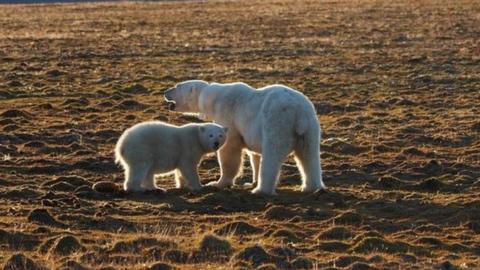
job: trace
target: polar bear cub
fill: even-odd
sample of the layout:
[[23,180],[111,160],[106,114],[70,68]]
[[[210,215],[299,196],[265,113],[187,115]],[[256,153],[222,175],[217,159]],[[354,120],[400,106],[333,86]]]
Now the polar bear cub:
[[121,164],[125,171],[124,190],[137,192],[157,189],[154,180],[154,175],[161,174],[175,173],[176,188],[186,188],[192,190],[200,190],[201,184],[197,171],[197,167],[204,154],[216,151],[225,143],[227,129],[219,125],[211,123],[201,124],[189,124],[181,126],[175,126],[159,121],[151,121],[138,124],[126,130],[117,142],[115,150],[116,162]]

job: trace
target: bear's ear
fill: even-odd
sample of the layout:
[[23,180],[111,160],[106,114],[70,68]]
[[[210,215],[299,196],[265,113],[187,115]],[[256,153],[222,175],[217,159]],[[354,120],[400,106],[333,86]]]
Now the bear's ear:
[[201,128],[199,128],[201,132],[205,132],[205,127],[201,126],[199,127]]
[[225,133],[227,133],[229,128],[228,127],[224,127],[223,129]]

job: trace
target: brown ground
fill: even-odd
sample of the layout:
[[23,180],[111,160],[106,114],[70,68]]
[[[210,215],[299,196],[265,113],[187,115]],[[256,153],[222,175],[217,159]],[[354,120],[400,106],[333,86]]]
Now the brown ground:
[[[0,6],[0,223],[0,263],[8,269],[34,267],[79,269],[109,267],[128,269],[143,269],[157,262],[156,269],[168,269],[168,265],[184,269],[255,268],[382,269],[480,269],[480,263],[480,105],[480,4],[476,0],[456,1],[368,1],[310,1],[270,0],[241,2],[46,5],[42,6]],[[327,194],[299,194],[299,174],[291,159],[283,168],[279,196],[268,198],[251,196],[247,188],[237,187],[226,191],[206,190],[198,195],[173,189],[173,179],[159,179],[159,185],[172,189],[166,194],[125,195],[119,192],[97,192],[91,189],[92,184],[101,181],[122,182],[123,172],[113,162],[113,147],[121,132],[127,127],[144,120],[159,119],[181,124],[193,119],[166,112],[162,103],[162,91],[176,82],[196,78],[221,82],[244,81],[256,87],[274,83],[283,83],[303,91],[316,105],[323,130],[322,155],[325,182],[331,188]],[[200,169],[203,183],[220,177],[214,156],[203,161]],[[248,164],[242,181],[252,178]]]

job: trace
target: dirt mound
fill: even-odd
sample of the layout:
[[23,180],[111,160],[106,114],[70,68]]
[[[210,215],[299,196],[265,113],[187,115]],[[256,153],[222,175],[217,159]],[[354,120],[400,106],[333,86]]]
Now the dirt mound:
[[33,260],[20,253],[21,254],[16,254],[11,256],[6,262],[3,268],[5,270],[20,270],[18,269],[27,270],[43,270],[47,269],[33,261]]
[[352,249],[356,252],[363,253],[383,252],[386,253],[405,253],[414,249],[407,244],[399,241],[392,242],[376,237],[366,237],[366,238],[357,243]]
[[318,244],[316,248],[323,251],[334,252],[343,253],[347,251],[350,247],[350,245],[346,243],[339,241],[326,241]]
[[47,209],[36,208],[38,209],[34,209],[29,213],[28,218],[27,218],[29,222],[33,222],[45,225],[56,226],[64,227],[63,226],[65,225],[60,222],[59,222],[51,215]]
[[68,256],[74,253],[80,252],[84,252],[85,248],[79,241],[76,237],[70,235],[66,235],[66,236],[59,237],[55,242],[50,250],[50,252],[56,255],[64,256]]
[[75,187],[78,187],[84,185],[90,185],[91,183],[83,177],[75,175],[70,175],[68,176],[60,176],[56,177],[52,180],[44,182],[41,186],[50,186],[54,185],[58,183],[66,183]]
[[341,224],[358,225],[362,223],[363,219],[361,215],[352,211],[348,211],[343,213],[342,213],[333,218],[333,222],[336,224]]
[[340,256],[337,258],[336,258],[334,262],[336,266],[341,267],[347,267],[352,264],[356,262],[366,262],[366,259],[362,257],[358,256],[350,256],[346,255],[348,256]]
[[40,242],[36,236],[18,232],[11,233],[7,231],[0,229],[0,245],[12,250],[26,250],[30,251],[35,249],[40,243]]
[[215,230],[214,232],[219,235],[244,235],[257,234],[262,232],[263,230],[262,229],[245,222],[241,221],[239,222],[232,222],[224,225],[220,228]]
[[218,238],[217,236],[209,234],[210,235],[205,235],[202,239],[199,245],[199,250],[205,254],[207,256],[230,255],[233,251],[233,249],[231,245],[227,240]]
[[348,228],[340,226],[336,226],[328,229],[317,236],[317,239],[325,239],[344,240],[349,239],[353,237],[354,235]]
[[72,260],[65,261],[67,262],[62,263],[59,269],[66,270],[88,270],[91,269],[77,262]]
[[127,99],[125,100],[124,100],[114,107],[117,109],[126,110],[142,110],[146,108],[147,107],[146,105],[134,100]]
[[369,150],[369,147],[363,146],[359,146],[340,140],[332,140],[334,141],[328,144],[322,145],[322,150],[328,152],[330,152],[343,155],[357,155],[361,153],[365,152]]
[[130,94],[145,94],[149,93],[149,90],[147,88],[140,84],[134,84],[130,86],[123,89],[122,92]]
[[264,216],[265,219],[276,220],[287,220],[292,218],[298,214],[294,211],[286,207],[282,206],[271,206],[265,211]]
[[258,245],[254,245],[256,246],[251,246],[244,249],[238,253],[233,256],[232,260],[235,261],[242,260],[240,261],[245,261],[249,263],[254,267],[257,267],[262,264],[267,263],[271,260],[271,257],[263,247]]
[[300,242],[301,240],[301,238],[294,232],[290,230],[286,229],[280,229],[275,231],[270,235],[273,237],[278,239],[282,242],[289,243],[293,243]]
[[160,262],[156,262],[158,263],[154,263],[147,267],[146,270],[171,270],[175,269],[174,267],[166,263]]
[[165,249],[172,248],[176,248],[177,246],[175,243],[167,240],[161,240],[154,238],[139,237],[139,238],[127,241],[120,241],[116,242],[110,250],[110,252],[115,253],[137,253],[147,248],[151,247],[155,247]]
[[293,269],[310,269],[314,268],[314,260],[309,258],[301,257],[299,257],[292,261],[291,265],[295,268]]
[[10,109],[12,110],[7,110],[0,113],[0,118],[21,118],[28,119],[32,117],[33,116],[29,113],[22,110],[14,109]]
[[185,263],[187,262],[189,258],[189,254],[186,252],[176,249],[172,249],[165,251],[165,253],[163,255],[163,260],[174,263],[181,263],[179,264]]
[[51,69],[53,70],[46,71],[45,74],[46,75],[53,78],[61,76],[66,74],[66,72],[56,69]]

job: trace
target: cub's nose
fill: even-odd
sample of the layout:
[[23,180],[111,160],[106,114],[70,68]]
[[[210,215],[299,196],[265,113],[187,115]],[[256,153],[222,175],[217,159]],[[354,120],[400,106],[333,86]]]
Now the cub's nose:
[[219,142],[217,141],[214,143],[215,149],[218,149],[219,147]]

